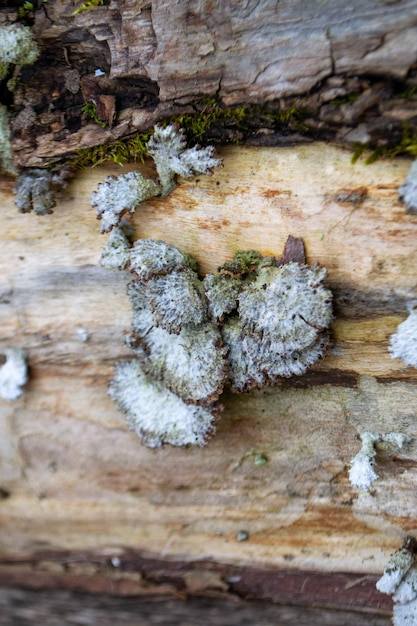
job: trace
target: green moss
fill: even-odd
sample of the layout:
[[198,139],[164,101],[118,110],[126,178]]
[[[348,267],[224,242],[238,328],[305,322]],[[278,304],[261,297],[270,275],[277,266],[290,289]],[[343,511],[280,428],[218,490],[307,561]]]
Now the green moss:
[[[288,127],[304,133],[309,130],[302,122],[301,115],[295,104],[285,109],[274,110],[268,105],[263,107],[258,105],[227,107],[219,104],[215,98],[205,98],[193,102],[194,113],[179,114],[162,120],[163,126],[174,122],[184,129],[189,143],[196,143],[208,141],[212,142],[214,137],[223,142],[222,129],[237,131],[236,137],[231,139],[229,134],[225,137],[224,141],[239,143],[243,135],[248,135],[264,125],[277,131],[287,131]],[[122,166],[129,162],[144,162],[148,155],[146,144],[149,140],[153,130],[138,133],[133,137],[110,144],[96,146],[80,150],[72,163],[76,167],[81,169],[112,161]],[[103,124],[97,117],[93,103],[86,103],[83,107],[83,112],[98,123]]]
[[104,4],[104,0],[87,0],[71,14],[74,16],[84,11],[88,10],[94,7],[101,6]]
[[358,97],[362,94],[358,93],[354,93],[356,94],[350,94],[342,97],[336,98],[330,101],[329,104],[335,106],[340,106],[345,104],[349,104],[353,102],[358,99]]
[[69,163],[77,169],[84,169],[102,164],[106,162],[113,162],[121,166],[129,162],[144,162],[148,155],[147,149],[146,145],[151,135],[151,130],[143,133],[139,133],[132,138],[115,142],[110,144],[99,145],[79,150],[76,157]]
[[371,164],[380,158],[383,157],[393,158],[402,154],[406,154],[417,157],[417,130],[412,131],[408,122],[403,123],[403,131],[401,139],[396,145],[386,146],[379,146],[373,149],[369,145],[357,144],[353,145],[354,152],[351,161],[353,164],[367,151],[371,150],[371,153],[365,158],[365,164]]
[[108,125],[103,121],[101,120],[97,117],[97,107],[95,103],[91,102],[85,102],[82,107],[81,109],[81,113],[85,115],[99,125],[104,128]]

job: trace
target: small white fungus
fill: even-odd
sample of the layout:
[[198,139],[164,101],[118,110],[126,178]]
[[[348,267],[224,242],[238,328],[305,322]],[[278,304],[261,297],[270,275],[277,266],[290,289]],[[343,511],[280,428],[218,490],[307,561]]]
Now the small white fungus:
[[417,160],[415,160],[411,166],[407,177],[403,184],[399,187],[398,191],[400,199],[404,202],[406,206],[407,212],[413,214],[417,214]]
[[0,397],[10,402],[18,399],[23,393],[22,387],[26,384],[28,377],[26,357],[26,353],[23,349],[17,348],[11,348],[4,351],[6,358],[6,362],[0,368]]
[[410,313],[407,319],[399,325],[396,332],[391,337],[389,349],[393,358],[398,358],[402,360],[405,365],[417,368],[417,301],[412,301],[408,306]]
[[407,443],[411,441],[411,437],[402,433],[392,432],[384,434],[376,434],[371,432],[365,431],[360,436],[362,443],[361,449],[356,456],[352,459],[349,474],[349,480],[354,487],[364,490],[369,490],[372,486],[374,481],[379,478],[374,469],[375,458],[377,454],[376,444],[381,443],[387,444],[391,447],[401,449]]

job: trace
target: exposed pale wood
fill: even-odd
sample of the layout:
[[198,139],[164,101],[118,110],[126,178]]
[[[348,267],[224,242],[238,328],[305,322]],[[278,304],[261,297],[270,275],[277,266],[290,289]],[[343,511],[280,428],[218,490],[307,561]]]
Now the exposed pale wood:
[[[328,282],[335,294],[334,346],[330,355],[302,378],[285,381],[278,387],[239,396],[224,394],[224,411],[215,437],[204,449],[146,449],[126,427],[123,418],[105,392],[116,360],[132,355],[123,342],[123,331],[130,328],[130,313],[125,291],[129,274],[101,270],[97,265],[104,242],[88,198],[104,175],[123,171],[105,166],[81,173],[63,194],[52,216],[18,215],[7,180],[3,182],[0,260],[0,305],[1,349],[17,344],[28,349],[31,377],[26,394],[12,405],[0,400],[0,507],[2,579],[8,579],[12,561],[56,550],[81,551],[88,560],[125,556],[127,551],[190,562],[205,558],[221,563],[310,572],[352,572],[360,576],[381,573],[389,552],[399,546],[405,533],[416,530],[417,502],[417,442],[392,458],[381,457],[374,494],[362,493],[350,486],[346,468],[360,447],[357,432],[367,429],[383,432],[397,430],[416,437],[417,373],[387,353],[389,338],[406,315],[406,302],[416,296],[417,216],[406,215],[395,190],[405,176],[410,162],[402,160],[350,165],[350,153],[322,144],[288,149],[227,148],[221,151],[225,167],[208,177],[182,182],[170,197],[144,203],[134,217],[138,237],[161,238],[196,256],[204,274],[232,257],[237,250],[251,248],[279,256],[288,234],[304,238],[308,261],[328,267]],[[79,325],[91,332],[90,341],[81,344],[76,337]],[[260,467],[254,464],[254,453],[263,452],[269,461]],[[359,200],[356,204],[340,201],[352,189]],[[242,528],[249,532],[249,540],[239,543],[235,536]]]
[[[209,97],[224,105],[273,103],[272,110],[296,107],[311,137],[336,137],[340,141],[361,141],[384,145],[401,138],[404,120],[415,130],[415,102],[396,98],[406,88],[416,84],[415,62],[417,55],[417,0],[393,2],[370,0],[365,4],[360,0],[323,2],[319,0],[249,0],[243,3],[230,0],[181,0],[177,2],[120,0],[73,15],[82,0],[51,0],[36,11],[34,28],[43,52],[34,68],[26,68],[13,95],[13,145],[17,165],[38,167],[73,153],[80,148],[113,141],[150,127],[162,117],[201,110],[196,101]],[[243,139],[274,144],[298,138],[300,128],[295,124],[276,124],[267,116],[255,116],[245,121],[246,132],[226,123],[210,129],[212,136],[220,140]],[[96,101],[99,106],[110,97],[115,98],[117,114],[113,127],[103,129],[80,112],[84,101]],[[35,111],[37,119],[25,128],[18,116],[26,110]],[[348,96],[361,96],[340,106],[333,106],[334,99]],[[0,12],[0,22],[15,19],[15,11]],[[73,71],[78,72],[80,89],[74,82]],[[96,69],[102,70],[106,76],[95,77]]]

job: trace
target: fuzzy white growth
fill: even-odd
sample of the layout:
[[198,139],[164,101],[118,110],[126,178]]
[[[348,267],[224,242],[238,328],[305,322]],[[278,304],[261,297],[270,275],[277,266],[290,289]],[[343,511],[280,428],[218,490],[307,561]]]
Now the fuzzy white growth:
[[393,618],[393,622],[394,626],[417,626],[417,565],[415,561],[416,546],[416,542],[414,538],[408,537],[403,546],[392,555],[384,569],[384,574],[375,585],[380,592],[392,595],[394,603]]
[[140,172],[130,172],[116,177],[112,176],[106,177],[104,181],[99,184],[97,191],[93,192],[91,201],[91,205],[97,208],[97,217],[102,219],[100,232],[108,232],[119,223],[123,215],[128,211],[133,212],[140,203],[146,200],[154,197],[160,195],[162,189],[153,180],[145,178]]
[[13,24],[0,27],[0,79],[4,79],[7,74],[10,64],[23,65],[33,64],[37,59],[39,55],[39,50],[31,29],[20,24]]
[[127,425],[142,439],[144,444],[150,447],[158,447],[165,443],[177,446],[192,444],[203,446],[214,431],[215,417],[210,407],[203,407],[185,404],[180,398],[168,390],[164,385],[145,374],[139,361],[134,360],[128,363],[121,363],[116,366],[114,377],[110,385],[109,393],[112,398],[127,415]]
[[143,289],[144,296],[154,316],[155,323],[171,333],[178,334],[184,326],[190,324],[197,327],[207,319],[207,305],[202,284],[195,272],[187,268],[182,271],[176,271],[165,275],[152,277],[144,284]]
[[156,275],[166,274],[173,271],[184,269],[187,267],[196,268],[196,264],[192,262],[189,256],[183,253],[176,248],[160,240],[146,239],[139,239],[134,245],[131,251],[131,268],[138,276],[140,280],[145,281]]
[[[226,278],[206,282],[206,290],[212,306],[222,317],[238,303],[237,314],[225,319],[222,334],[228,352],[229,374],[233,390],[239,392],[254,386],[261,386],[274,382],[277,378],[303,374],[313,364],[324,355],[330,343],[326,331],[332,319],[331,292],[321,284],[327,272],[324,268],[310,267],[294,262],[278,266],[274,258],[263,258],[255,251],[236,255],[235,261],[224,265],[221,269],[238,273],[240,287],[229,284]],[[222,289],[226,290],[223,310],[218,303],[222,298]]]
[[217,159],[213,157],[214,148],[210,146],[203,148],[196,146],[192,148],[186,148],[186,143],[184,131],[175,124],[171,124],[165,127],[156,124],[154,133],[147,145],[148,151],[154,160],[162,189],[162,196],[165,197],[172,191],[175,186],[175,176],[179,175],[187,178],[193,175],[200,174],[210,174],[213,168],[221,166],[221,160]]
[[413,600],[413,601],[406,604],[402,604],[398,603],[394,604],[393,615],[393,626],[417,626],[417,600]]
[[8,122],[9,116],[6,106],[0,104],[0,169],[10,174],[14,174],[16,173],[13,162],[10,139],[10,130]]
[[413,564],[405,575],[401,582],[397,588],[393,596],[394,603],[406,604],[413,601],[417,599],[417,568],[415,562]]
[[376,588],[382,593],[389,594],[394,594],[403,579],[413,564],[414,562],[414,554],[405,546],[397,550],[390,558],[384,569],[384,574],[378,581],[376,584]]
[[100,260],[100,265],[107,269],[125,269],[130,261],[130,243],[122,228],[115,226],[110,234],[107,242],[102,252]]
[[72,176],[72,171],[67,167],[50,169],[30,168],[22,171],[19,175],[14,188],[15,196],[15,202],[20,212],[24,213],[32,211],[39,215],[43,215],[51,213],[52,209],[55,205],[55,190],[65,187],[69,178]]
[[22,387],[26,384],[28,376],[27,369],[26,355],[25,351],[19,348],[13,348],[4,350],[6,361],[3,366],[0,367],[0,397],[10,402],[11,402],[19,398],[23,393]]
[[415,160],[411,166],[407,177],[403,184],[399,187],[398,191],[400,199],[404,202],[406,206],[407,212],[413,214],[417,214],[417,160]]
[[402,449],[405,443],[411,442],[411,437],[402,433],[392,432],[384,434],[376,434],[371,432],[365,431],[360,436],[362,443],[361,451],[351,460],[351,468],[349,472],[349,480],[354,487],[364,490],[369,490],[372,486],[374,481],[379,478],[374,469],[375,458],[377,454],[376,444],[380,443],[392,448]]
[[362,443],[362,447],[358,454],[351,460],[351,468],[349,472],[349,480],[354,487],[365,490],[370,489],[373,483],[378,477],[373,468],[376,455],[375,443],[381,440],[379,435],[369,432],[363,432],[360,436]]
[[155,378],[162,381],[166,387],[187,402],[200,403],[210,403],[217,399],[222,390],[225,376],[225,350],[221,346],[221,337],[217,328],[210,322],[196,328],[184,326],[178,335],[171,334],[161,328],[154,328],[147,333],[140,342],[142,349],[139,353],[142,357],[144,369]]
[[257,278],[239,297],[239,314],[244,332],[267,338],[273,351],[283,355],[295,350],[301,350],[315,343],[319,332],[328,327],[332,319],[331,293],[320,284],[326,274],[325,268],[309,268],[293,262],[279,267],[264,267],[259,270]]
[[391,341],[389,349],[393,358],[399,358],[403,361],[405,365],[417,368],[417,301],[412,301],[409,306],[410,313],[407,319],[399,325],[396,332],[391,337]]

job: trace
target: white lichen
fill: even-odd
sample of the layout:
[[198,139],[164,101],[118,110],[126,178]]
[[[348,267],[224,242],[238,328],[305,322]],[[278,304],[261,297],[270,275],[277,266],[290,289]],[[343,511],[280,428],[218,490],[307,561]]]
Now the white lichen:
[[198,326],[207,320],[207,304],[202,284],[197,275],[193,270],[187,268],[182,271],[175,271],[165,275],[154,276],[143,284],[143,293],[147,303],[153,314],[156,325],[166,330],[170,333],[178,334],[185,325]]
[[[188,404],[213,407],[228,378],[234,391],[243,391],[255,386],[261,387],[276,381],[279,377],[302,374],[326,352],[329,341],[327,328],[333,318],[330,291],[322,285],[326,272],[323,268],[307,266],[303,263],[279,261],[272,257],[265,258],[257,251],[239,252],[232,261],[221,266],[217,275],[208,275],[202,282],[198,276],[196,262],[188,255],[161,240],[141,239],[131,249],[130,268],[138,276],[127,288],[133,311],[132,324],[133,333],[127,337],[127,343],[136,354],[140,371]],[[300,254],[300,242],[290,237],[290,244],[286,246],[284,257],[291,258],[291,249]],[[136,430],[142,431],[140,415],[135,416]],[[119,398],[119,405],[132,408],[132,403]],[[120,389],[124,369],[120,371],[118,377]]]
[[[329,343],[327,329],[333,318],[331,292],[322,285],[327,270],[317,267],[311,267],[295,262],[279,265],[275,258],[263,258],[258,252],[251,251],[237,254],[233,261],[219,268],[221,272],[229,272],[235,280],[231,283],[226,273],[215,280],[206,278],[206,292],[210,302],[209,307],[223,325],[221,330],[224,342],[228,350],[229,378],[234,391],[238,392],[272,383],[279,378],[302,374],[326,353]],[[224,288],[224,305],[220,305]]]
[[222,392],[226,374],[225,351],[222,345],[220,333],[214,324],[210,322],[197,327],[184,326],[179,334],[172,334],[161,328],[154,327],[137,342],[136,350],[146,372],[157,380],[161,380],[167,388],[188,403],[194,403],[205,404],[214,402]]
[[154,181],[145,177],[139,172],[130,172],[117,177],[113,176],[106,177],[104,181],[98,185],[98,190],[92,193],[91,205],[97,208],[97,218],[102,220],[100,229],[102,233],[110,231],[114,226],[118,225],[121,219],[126,212],[134,212],[137,206],[146,200],[154,197],[160,195],[161,189]]
[[20,173],[15,184],[14,190],[15,194],[15,204],[17,205],[19,212],[25,213],[33,211],[39,215],[50,214],[56,203],[55,196],[56,191],[66,187],[68,180],[72,177],[73,173],[70,167],[63,166],[50,169],[32,168],[27,168]]
[[6,77],[11,64],[22,66],[32,64],[36,61],[39,55],[39,49],[32,32],[30,28],[19,24],[12,24],[0,26],[0,80]]
[[417,568],[414,563],[407,572],[398,586],[395,591],[393,598],[394,602],[402,604],[406,604],[413,601],[417,598]]
[[417,565],[415,561],[416,547],[416,542],[414,538],[408,537],[403,546],[392,555],[384,569],[384,574],[376,584],[376,588],[381,592],[393,596],[394,605],[393,614],[393,626],[417,626]]
[[407,212],[411,214],[417,214],[417,160],[415,160],[411,166],[407,177],[403,184],[399,187],[398,191],[401,202],[402,200],[405,203]]
[[182,252],[175,247],[167,244],[163,241],[150,239],[139,239],[133,246],[131,252],[131,269],[136,273],[140,280],[144,281],[148,280],[153,276],[166,274],[170,272],[187,268],[196,269],[196,263],[192,260],[190,256]]
[[101,232],[108,232],[118,224],[122,216],[127,212],[134,212],[138,205],[147,200],[157,196],[166,197],[176,185],[176,176],[180,175],[187,178],[193,175],[205,173],[210,174],[213,168],[221,165],[221,160],[213,158],[214,147],[210,146],[203,148],[197,146],[187,149],[184,133],[177,125],[171,124],[164,128],[157,125],[154,132],[147,145],[149,155],[154,159],[158,175],[157,181],[144,177],[140,172],[132,172],[115,177],[111,176],[106,178],[104,182],[99,184],[97,191],[93,192],[91,203],[92,207],[97,207],[97,218],[102,219]]
[[411,441],[411,437],[402,433],[394,432],[383,434],[377,434],[366,431],[360,434],[362,445],[361,449],[351,462],[351,467],[349,471],[349,479],[353,487],[368,491],[379,477],[374,468],[375,461],[377,454],[377,444],[385,444],[385,448],[389,450],[396,449],[402,449],[405,444]]
[[17,400],[23,393],[22,387],[27,383],[28,377],[28,371],[26,357],[26,353],[23,349],[17,348],[11,348],[4,351],[6,362],[0,368],[0,397],[10,402]]
[[203,174],[211,174],[213,168],[221,166],[221,160],[213,157],[214,147],[210,146],[203,148],[197,146],[187,148],[184,131],[175,124],[171,124],[165,127],[159,125],[155,125],[155,130],[147,145],[148,151],[155,163],[162,191],[162,197],[166,197],[176,186],[176,175],[188,178],[194,175]]
[[100,262],[101,266],[107,269],[113,270],[117,269],[121,270],[126,268],[130,261],[130,250],[131,244],[122,227],[116,226],[111,231],[106,244],[102,251]]
[[410,313],[407,319],[399,325],[396,332],[391,337],[389,349],[393,358],[398,358],[402,360],[405,365],[417,368],[417,301],[412,301],[408,306]]
[[9,114],[7,108],[2,104],[0,104],[0,170],[10,174],[15,174],[16,172],[13,162],[13,158],[11,148],[9,121]]
[[160,382],[152,378],[145,373],[139,361],[134,360],[126,363],[119,363],[115,369],[115,374],[109,388],[109,393],[112,398],[127,415],[127,425],[142,439],[143,443],[149,447],[158,447],[166,443],[176,446],[182,446],[190,444],[203,446],[215,431],[215,410],[211,407],[204,407],[185,403],[176,395],[171,392]]

